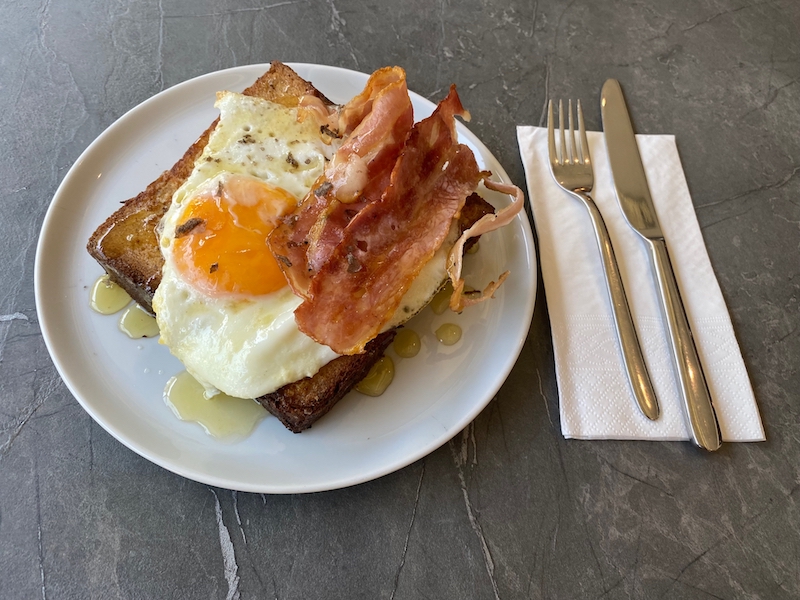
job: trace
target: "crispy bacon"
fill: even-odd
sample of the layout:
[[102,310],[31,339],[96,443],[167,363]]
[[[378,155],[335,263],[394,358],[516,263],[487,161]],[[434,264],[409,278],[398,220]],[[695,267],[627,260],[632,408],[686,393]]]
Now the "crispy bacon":
[[390,320],[405,293],[419,272],[445,240],[454,218],[458,216],[466,199],[486,174],[481,172],[470,149],[457,143],[454,115],[465,112],[453,86],[448,96],[440,104],[432,116],[415,125],[392,172],[388,186],[379,201],[368,204],[355,215],[343,231],[341,239],[311,279],[306,299],[295,312],[295,318],[301,331],[341,354],[357,354]]
[[343,136],[344,142],[300,206],[271,235],[268,242],[295,293],[305,299],[294,313],[299,330],[341,354],[355,354],[388,325],[410,285],[445,240],[466,199],[483,179],[487,188],[514,196],[514,201],[496,214],[486,214],[462,234],[448,255],[447,271],[455,286],[449,307],[456,312],[491,297],[507,276],[506,272],[480,292],[465,292],[461,275],[463,249],[467,240],[508,224],[521,210],[524,200],[520,189],[488,180],[489,173],[480,171],[470,149],[457,143],[454,115],[470,118],[453,87],[431,117],[414,126],[411,105],[402,68],[386,68],[373,73],[364,91],[345,106],[328,112],[319,102],[300,103],[334,135]]
[[413,111],[406,84],[404,71],[397,67],[388,67],[374,72],[363,91],[340,110],[337,131],[346,138],[320,178],[295,212],[270,234],[269,244],[294,292],[301,297],[308,298],[310,281],[342,239],[343,232],[353,218],[367,205],[378,200],[389,182],[390,175],[413,123]]

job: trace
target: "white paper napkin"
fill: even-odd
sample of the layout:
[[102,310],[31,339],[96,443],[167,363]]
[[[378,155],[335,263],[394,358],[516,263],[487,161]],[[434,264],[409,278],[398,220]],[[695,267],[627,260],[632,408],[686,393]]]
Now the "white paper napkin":
[[[686,440],[689,436],[645,243],[629,227],[617,202],[602,133],[588,132],[595,182],[592,195],[604,218],[612,240],[644,355],[663,414],[657,421],[650,421],[640,413],[628,386],[605,284],[600,255],[586,208],[556,185],[549,169],[546,128],[518,127],[518,137],[539,244],[541,267],[552,329],[563,435],[568,438],[601,439]],[[673,135],[636,135],[644,167],[717,414],[723,441],[764,441],[764,433],[754,395],[724,300],[706,252]]]

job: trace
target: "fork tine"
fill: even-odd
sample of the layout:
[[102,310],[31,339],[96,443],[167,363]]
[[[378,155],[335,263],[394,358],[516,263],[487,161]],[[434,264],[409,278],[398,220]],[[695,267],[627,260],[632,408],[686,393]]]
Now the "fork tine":
[[553,102],[551,98],[548,104],[548,146],[551,165],[558,165],[558,160],[555,143],[554,120]]
[[573,106],[571,98],[568,102],[568,113],[569,135],[569,139],[570,143],[569,148],[569,154],[570,164],[578,164],[578,150],[576,145],[576,141],[574,133]]
[[564,113],[563,100],[559,100],[559,121],[560,143],[560,152],[561,164],[564,164],[568,162],[568,155],[566,149],[566,145],[564,123]]
[[587,136],[585,128],[582,108],[580,100],[577,101],[578,124],[581,141],[581,160],[585,166],[591,166],[591,159]]

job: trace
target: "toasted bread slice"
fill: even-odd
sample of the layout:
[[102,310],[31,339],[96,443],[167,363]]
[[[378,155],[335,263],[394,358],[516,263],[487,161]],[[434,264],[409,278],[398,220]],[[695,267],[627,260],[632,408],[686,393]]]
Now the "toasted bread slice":
[[[160,282],[163,263],[156,228],[169,206],[174,193],[191,174],[196,160],[202,153],[217,122],[215,121],[186,152],[170,170],[166,171],[137,196],[127,201],[95,231],[88,242],[87,249],[114,281],[124,288],[135,301],[152,313],[152,298]],[[364,354],[338,357],[312,377],[293,382],[257,400],[290,430],[297,433],[307,429],[318,419],[325,414],[365,376],[391,342],[395,333],[393,329],[382,334],[368,344]],[[297,105],[297,97],[304,95],[314,95],[330,105],[327,98],[288,67],[277,61],[272,63],[270,69],[243,93],[259,97],[291,107]],[[485,214],[495,210],[476,193],[468,198],[460,216],[459,226],[463,231]],[[469,240],[468,246],[477,240]]]
[[[100,226],[89,239],[87,250],[104,268],[112,280],[119,284],[141,306],[152,313],[152,301],[153,295],[160,282],[163,259],[159,248],[156,228],[169,206],[174,193],[184,182],[192,172],[195,162],[205,147],[217,121],[215,121],[186,152],[170,170],[166,171],[137,196],[127,201]],[[328,105],[332,104],[324,95],[286,66],[276,61],[271,64],[270,69],[242,93],[258,97],[291,107],[296,106],[298,98],[303,95],[315,95]]]

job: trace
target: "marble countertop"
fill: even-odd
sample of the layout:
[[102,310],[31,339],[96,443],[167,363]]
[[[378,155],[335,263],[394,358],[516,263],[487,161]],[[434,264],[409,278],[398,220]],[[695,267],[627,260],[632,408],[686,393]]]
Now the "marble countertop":
[[[505,0],[389,3],[347,0],[271,2],[25,0],[7,3],[0,29],[0,203],[0,596],[7,598],[491,598],[753,598],[800,598],[800,61],[800,5],[791,0],[752,4],[733,0],[689,2],[581,0],[569,2]],[[557,390],[546,302],[540,281],[533,322],[520,358],[502,388],[475,421],[442,447],[404,469],[355,487],[304,495],[252,494],[211,487],[177,476],[130,451],[94,422],[65,387],[48,354],[36,314],[33,281],[35,251],[44,214],[67,171],[96,136],[128,110],[170,86],[213,70],[274,60],[329,64],[365,72],[393,63],[406,68],[410,88],[435,101],[455,82],[474,118],[470,125],[519,185],[525,185],[514,126],[542,124],[547,98],[583,98],[588,127],[599,130],[599,88],[609,76],[622,80],[639,132],[675,134],[709,255],[729,309],[766,429],[766,443],[728,444],[708,455],[682,443],[565,440],[560,433]]]

